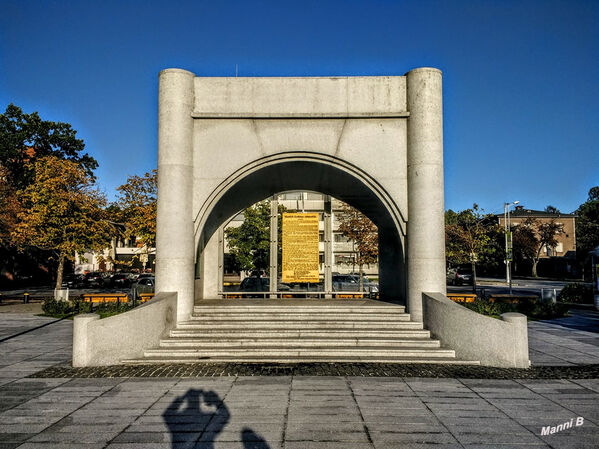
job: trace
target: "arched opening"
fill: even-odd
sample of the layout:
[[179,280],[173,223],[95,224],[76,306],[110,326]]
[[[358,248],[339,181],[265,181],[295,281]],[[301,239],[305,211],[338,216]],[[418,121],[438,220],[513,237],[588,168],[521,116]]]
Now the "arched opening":
[[196,233],[197,255],[196,280],[208,276],[205,264],[215,262],[209,261],[205,254],[206,246],[219,227],[240,211],[257,202],[279,192],[292,190],[313,191],[334,197],[357,209],[369,218],[377,226],[379,233],[379,281],[380,299],[405,304],[406,292],[406,268],[404,246],[404,222],[401,213],[386,193],[373,181],[356,167],[352,167],[342,163],[328,160],[320,160],[304,154],[303,156],[282,157],[278,160],[268,160],[260,161],[250,169],[242,170],[222,183],[198,215]]

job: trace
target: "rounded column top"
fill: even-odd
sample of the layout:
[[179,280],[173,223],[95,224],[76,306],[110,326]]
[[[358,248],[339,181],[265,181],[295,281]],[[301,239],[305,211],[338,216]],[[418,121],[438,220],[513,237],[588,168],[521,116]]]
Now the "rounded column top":
[[170,73],[176,73],[190,76],[195,77],[194,73],[190,71],[178,68],[166,68],[168,69],[164,69],[159,72],[159,76]]
[[432,67],[419,67],[421,68],[416,68],[406,72],[405,76],[416,73],[423,72],[430,72],[442,74],[442,72],[440,69]]

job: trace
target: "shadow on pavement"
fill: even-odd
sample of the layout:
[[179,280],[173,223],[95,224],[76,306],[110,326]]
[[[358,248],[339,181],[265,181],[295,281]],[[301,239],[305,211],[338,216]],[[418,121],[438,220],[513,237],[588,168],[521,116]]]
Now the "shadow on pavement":
[[[213,391],[206,391],[199,389],[190,389],[183,395],[178,397],[167,407],[162,416],[171,434],[172,448],[174,449],[182,446],[191,447],[197,442],[201,443],[203,449],[213,449],[215,440],[227,425],[230,419],[230,412],[218,394]],[[251,429],[243,428],[241,435],[241,440],[245,449],[270,449],[268,443]]]

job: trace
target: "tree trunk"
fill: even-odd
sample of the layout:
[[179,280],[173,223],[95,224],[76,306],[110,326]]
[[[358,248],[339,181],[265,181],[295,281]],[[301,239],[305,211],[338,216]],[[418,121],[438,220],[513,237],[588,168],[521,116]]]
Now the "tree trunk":
[[538,277],[537,272],[537,265],[539,261],[539,259],[536,259],[536,258],[532,260],[532,277]]
[[59,256],[59,262],[57,270],[56,283],[56,284],[55,288],[59,290],[62,288],[62,284],[64,267],[65,257],[64,253],[61,252]]
[[472,281],[473,293],[476,293],[477,282],[476,269],[476,265],[474,261],[471,261],[472,273],[472,277],[473,275]]

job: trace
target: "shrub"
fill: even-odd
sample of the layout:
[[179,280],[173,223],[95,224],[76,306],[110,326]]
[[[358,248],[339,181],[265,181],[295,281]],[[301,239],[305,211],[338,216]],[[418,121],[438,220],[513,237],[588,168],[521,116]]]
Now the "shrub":
[[94,312],[99,314],[101,318],[103,318],[125,312],[132,309],[134,306],[128,303],[118,303],[113,302],[109,303],[102,303],[98,304]]
[[57,301],[53,298],[46,298],[42,305],[42,309],[45,315],[49,316],[58,317],[64,317],[73,314],[75,311],[74,305],[70,302],[66,301]]
[[593,291],[592,286],[580,283],[569,283],[561,290],[556,299],[561,302],[590,304],[593,303]]
[[539,320],[548,319],[552,319],[567,316],[568,310],[568,306],[564,304],[558,304],[544,303],[537,301],[523,301],[515,303],[506,302],[502,303],[495,302],[491,302],[486,299],[478,299],[471,303],[463,303],[463,305],[472,310],[483,315],[497,317],[503,313],[512,312],[517,312],[525,315],[530,318]]
[[133,308],[133,305],[128,303],[102,303],[95,305],[94,304],[77,299],[73,302],[67,301],[57,301],[53,298],[46,298],[42,306],[42,309],[45,315],[59,318],[63,318],[71,315],[83,313],[98,313],[102,319],[103,318],[125,312]]
[[501,305],[497,303],[492,303],[485,299],[477,299],[471,303],[463,303],[466,307],[480,314],[490,316],[497,316],[503,313],[501,309]]

